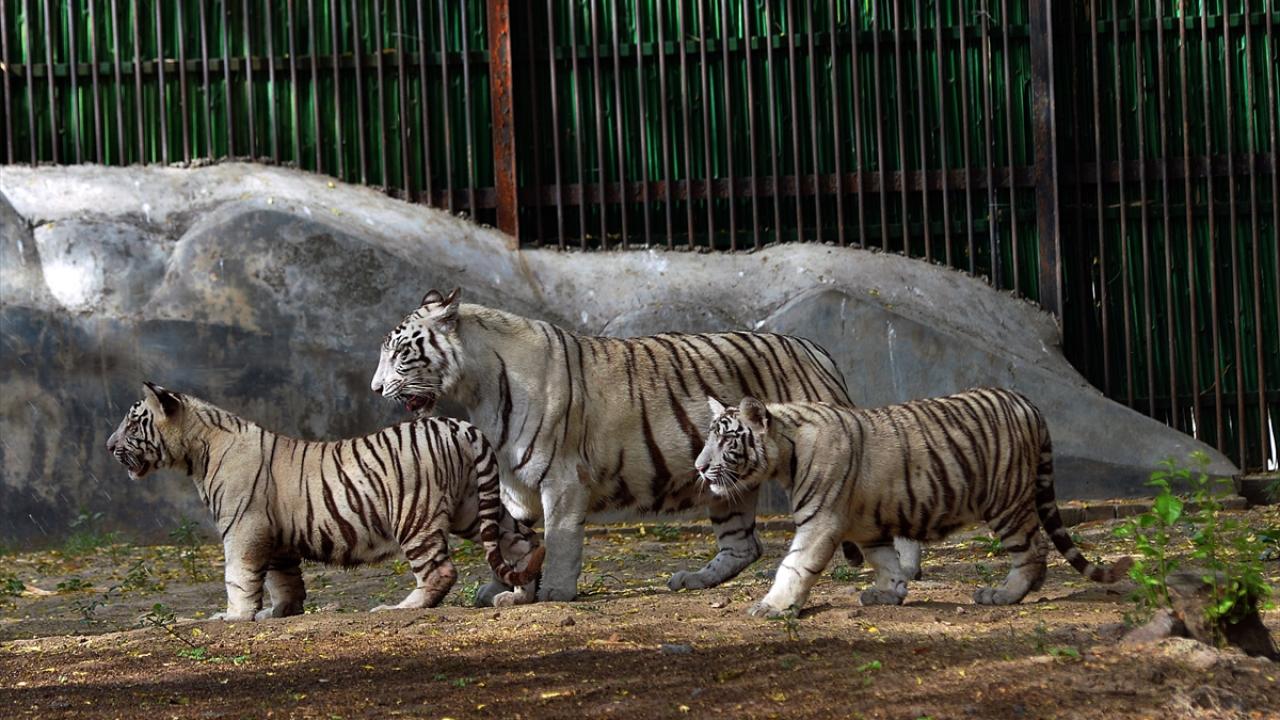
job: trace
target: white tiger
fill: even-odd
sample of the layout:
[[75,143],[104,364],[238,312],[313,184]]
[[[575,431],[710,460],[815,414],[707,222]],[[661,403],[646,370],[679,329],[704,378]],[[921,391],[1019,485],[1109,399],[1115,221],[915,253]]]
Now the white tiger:
[[736,407],[725,407],[713,397],[708,400],[714,417],[695,468],[717,498],[750,493],[767,477],[777,477],[790,492],[796,531],[790,550],[780,565],[771,591],[750,610],[751,614],[773,616],[802,608],[816,579],[842,542],[857,542],[877,573],[874,587],[862,593],[862,604],[901,604],[906,597],[908,575],[902,571],[891,539],[937,540],[972,522],[985,521],[1013,557],[1012,567],[1002,586],[977,590],[974,601],[983,604],[1015,604],[1044,581],[1046,566],[1042,527],[1075,570],[1094,581],[1108,583],[1120,579],[1133,562],[1127,556],[1108,567],[1087,561],[1063,526],[1055,500],[1050,436],[1040,412],[1022,395],[1005,390],[979,389],[944,397],[873,409],[854,409],[822,403],[765,404],[749,396]]
[[[533,547],[530,529],[518,525],[501,505],[495,454],[485,437],[471,424],[451,419],[414,420],[363,437],[329,442],[311,442],[278,435],[201,400],[147,383],[144,398],[133,405],[107,442],[107,449],[137,480],[157,468],[181,469],[193,479],[202,500],[212,513],[224,547],[227,611],[218,617],[235,621],[301,614],[306,593],[299,565],[303,559],[349,566],[383,561],[403,552],[418,585],[396,608],[433,607],[442,600],[457,579],[447,546],[448,532],[482,542],[492,570],[517,590],[497,598],[496,604],[518,604],[533,601],[533,581],[542,561],[543,547]],[[273,604],[262,610],[264,582]],[[518,571],[504,560],[504,556],[521,559]]]
[[432,289],[420,305],[385,337],[371,390],[404,403],[409,412],[430,413],[439,398],[448,396],[469,410],[469,418],[493,440],[502,468],[503,497],[511,511],[528,522],[542,518],[548,555],[539,599],[567,600],[577,596],[585,518],[596,512],[663,513],[708,505],[720,552],[701,570],[676,572],[669,581],[671,589],[711,587],[735,576],[762,553],[755,531],[756,489],[727,498],[703,492],[692,466],[709,419],[705,396],[739,397],[750,394],[780,401],[823,401],[850,405],[842,374],[822,347],[801,338],[761,333],[668,334],[626,339],[577,335],[545,322],[459,301],[458,289],[445,296]]

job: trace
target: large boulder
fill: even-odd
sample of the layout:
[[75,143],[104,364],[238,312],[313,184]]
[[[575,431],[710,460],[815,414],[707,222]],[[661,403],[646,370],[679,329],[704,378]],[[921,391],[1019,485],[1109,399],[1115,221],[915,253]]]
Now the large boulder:
[[[142,541],[161,537],[184,517],[205,518],[190,485],[171,475],[131,483],[102,446],[145,379],[197,394],[279,431],[317,439],[369,432],[400,419],[402,413],[367,390],[381,338],[432,287],[464,286],[466,299],[553,321],[576,331],[617,335],[745,328],[798,334],[817,340],[836,356],[856,402],[871,406],[987,385],[1013,387],[1041,405],[1054,435],[1060,498],[1111,497],[1146,493],[1142,481],[1161,459],[1203,449],[1217,474],[1235,473],[1230,461],[1201,443],[1104,398],[1064,361],[1053,317],[961,273],[897,256],[817,245],[787,245],[749,254],[699,254],[653,250],[607,253],[510,250],[503,234],[441,212],[305,173],[253,165],[226,164],[203,168],[5,167],[0,184],[0,543],[56,542],[82,508],[103,513],[105,524]],[[787,509],[775,491],[768,509]]]

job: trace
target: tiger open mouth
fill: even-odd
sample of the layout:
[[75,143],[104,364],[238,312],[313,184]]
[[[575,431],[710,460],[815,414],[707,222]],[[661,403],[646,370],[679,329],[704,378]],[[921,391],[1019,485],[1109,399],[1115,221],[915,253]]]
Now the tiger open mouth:
[[139,480],[149,473],[152,468],[149,462],[141,458],[121,454],[116,457],[126,468],[132,480]]
[[433,392],[425,395],[419,395],[407,396],[403,398],[405,410],[420,416],[430,412],[434,408],[437,397]]

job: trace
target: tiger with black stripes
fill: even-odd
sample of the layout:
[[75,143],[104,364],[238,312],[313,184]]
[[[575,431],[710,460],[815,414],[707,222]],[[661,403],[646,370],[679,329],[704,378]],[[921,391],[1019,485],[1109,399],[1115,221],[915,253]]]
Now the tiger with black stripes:
[[[403,553],[416,579],[416,587],[396,608],[435,607],[455,583],[457,574],[448,554],[448,532],[481,542],[493,572],[516,589],[495,599],[499,606],[531,602],[543,554],[528,528],[518,526],[501,505],[496,454],[480,431],[468,423],[450,419],[415,419],[364,437],[330,442],[310,442],[276,434],[204,401],[147,383],[143,399],[133,404],[107,443],[107,450],[138,480],[157,468],[180,469],[192,478],[202,500],[212,513],[224,547],[227,608],[219,619],[252,620],[301,614],[306,593],[300,567],[302,559],[345,566],[381,562]],[[262,610],[264,583],[271,596],[272,606]],[[519,558],[517,570],[504,557]]]
[[973,597],[978,604],[1014,604],[1042,585],[1047,569],[1042,527],[1073,568],[1091,580],[1108,584],[1123,577],[1133,562],[1125,556],[1109,567],[1086,560],[1064,528],[1055,499],[1051,439],[1039,410],[1017,392],[982,388],[949,396],[872,409],[854,409],[823,403],[766,404],[746,396],[737,407],[727,407],[711,396],[709,405],[714,417],[695,467],[711,493],[727,500],[753,491],[765,477],[778,477],[791,496],[796,533],[768,594],[750,609],[751,615],[775,617],[803,607],[813,584],[843,540],[857,543],[876,572],[875,584],[860,595],[863,604],[902,604],[907,594],[907,579],[891,541],[897,536],[923,541],[938,540],[973,522],[985,522],[1012,556],[1012,568],[1001,586],[979,588]]
[[[501,463],[504,502],[522,519],[543,521],[547,558],[539,593],[540,599],[567,600],[575,598],[581,566],[584,523],[589,515],[609,511],[636,514],[679,512],[697,506],[709,506],[719,552],[699,571],[677,571],[667,584],[672,589],[712,587],[735,576],[758,558],[762,550],[755,531],[756,488],[727,497],[705,493],[692,467],[709,420],[705,396],[741,397],[748,394],[779,401],[820,401],[850,405],[844,379],[829,355],[815,343],[796,337],[763,333],[667,334],[633,338],[594,337],[576,334],[548,323],[460,301],[458,289],[446,296],[434,290],[384,338],[371,390],[403,403],[410,412],[429,413],[442,396],[458,402],[494,443]],[[498,588],[487,586],[480,599]]]

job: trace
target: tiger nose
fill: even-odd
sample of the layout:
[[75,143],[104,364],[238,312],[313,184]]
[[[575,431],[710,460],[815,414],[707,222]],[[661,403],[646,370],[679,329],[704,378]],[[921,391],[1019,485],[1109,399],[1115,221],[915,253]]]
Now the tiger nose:
[[114,453],[114,450],[117,443],[117,439],[114,433],[106,440],[106,450],[110,453]]
[[696,470],[700,475],[704,475],[709,467],[709,463],[695,463]]
[[381,394],[383,389],[383,383],[379,380],[375,378],[371,383],[371,390],[376,394]]

